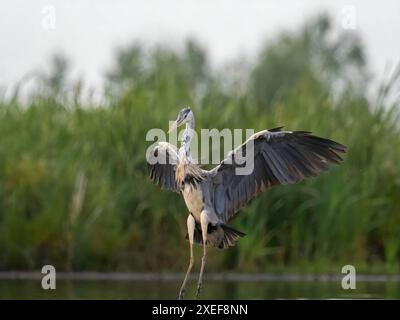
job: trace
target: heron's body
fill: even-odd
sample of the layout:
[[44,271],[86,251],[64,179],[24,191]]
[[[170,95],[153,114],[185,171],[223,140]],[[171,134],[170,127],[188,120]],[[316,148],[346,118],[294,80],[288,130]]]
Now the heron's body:
[[205,197],[203,193],[203,185],[202,187],[203,182],[198,183],[198,182],[191,183],[186,181],[183,188],[183,197],[185,201],[187,207],[189,211],[195,219],[196,223],[200,223],[200,215],[202,210],[206,208]]
[[[187,208],[194,218],[196,222],[200,223],[200,215],[206,204],[210,204],[209,198],[207,192],[207,183],[206,176],[205,172],[192,163],[191,164],[187,158],[180,157],[178,161],[177,168],[175,175],[175,179],[178,186],[182,194],[186,204]],[[182,154],[181,152],[178,154]]]
[[[183,135],[182,145],[178,151],[175,146],[165,142],[158,143],[152,154],[156,161],[149,162],[149,170],[151,179],[165,189],[182,194],[189,212],[187,220],[188,238],[190,245],[190,263],[178,297],[183,297],[188,276],[194,264],[193,249],[193,244],[197,243],[203,246],[203,255],[198,284],[198,296],[202,285],[202,279],[206,258],[206,246],[225,248],[233,246],[245,234],[228,226],[229,220],[249,201],[257,194],[267,190],[276,185],[283,185],[297,182],[309,177],[314,177],[326,170],[334,163],[338,163],[342,160],[338,154],[345,152],[346,147],[334,141],[318,137],[304,131],[283,131],[279,128],[261,131],[253,135],[243,144],[231,152],[229,156],[216,167],[209,171],[202,169],[192,161],[190,153],[190,143],[194,131],[194,116],[190,108],[185,108],[179,113],[178,118],[174,123],[173,128],[178,127],[181,123],[186,123],[186,129]],[[253,170],[245,175],[237,174],[239,154],[247,156],[246,161],[253,161]],[[248,149],[253,152],[248,154]]]
[[202,218],[208,222],[207,229],[207,234],[206,245],[221,248],[226,248],[234,245],[234,242],[240,237],[236,237],[232,232],[236,233],[238,235],[243,236],[244,234],[229,227],[219,218],[214,209],[212,195],[209,191],[212,185],[211,176],[208,172],[204,171],[203,174],[203,180],[199,181],[195,179],[189,174],[185,174],[185,180],[181,191],[186,205],[195,222],[194,239],[194,243],[202,245],[202,228],[201,224]]

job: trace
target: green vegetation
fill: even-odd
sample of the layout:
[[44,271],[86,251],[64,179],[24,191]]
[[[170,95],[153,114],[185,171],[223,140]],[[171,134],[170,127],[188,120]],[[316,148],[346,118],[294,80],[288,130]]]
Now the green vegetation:
[[336,32],[327,17],[320,17],[295,34],[283,34],[263,49],[257,61],[246,63],[238,61],[225,70],[215,70],[210,67],[206,54],[195,42],[189,41],[182,51],[165,48],[148,49],[137,45],[120,50],[116,57],[116,63],[108,73],[104,101],[96,104],[83,96],[80,82],[70,84],[68,78],[68,64],[61,56],[53,60],[53,73],[39,77],[35,93],[24,103],[17,91],[12,99],[0,101],[0,270],[37,269],[50,262],[60,270],[183,271],[188,257],[187,244],[185,240],[187,211],[179,195],[159,190],[147,177],[145,151],[151,143],[144,140],[150,128],[166,128],[182,106],[191,105],[195,113],[197,128],[252,128],[259,130],[283,125],[292,130],[307,130],[343,143],[349,147],[344,163],[318,178],[295,185],[275,188],[252,201],[231,223],[248,234],[235,248],[223,251],[213,250],[206,269],[216,271],[231,269],[238,271],[273,271],[285,268],[298,272],[305,270],[338,271],[343,264],[354,264],[367,273],[382,270],[396,272],[400,259],[400,145],[399,110],[391,98],[400,70],[394,73],[373,98],[367,99],[367,91],[373,92],[362,45],[356,35]]

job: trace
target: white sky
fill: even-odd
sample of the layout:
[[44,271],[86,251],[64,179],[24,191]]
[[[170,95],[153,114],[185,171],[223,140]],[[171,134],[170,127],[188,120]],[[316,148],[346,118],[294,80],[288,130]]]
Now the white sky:
[[[277,1],[171,0],[167,1],[99,0],[47,0],[0,0],[0,87],[8,88],[31,70],[45,67],[49,57],[55,51],[62,51],[73,60],[74,74],[82,75],[91,86],[98,86],[107,68],[111,66],[113,54],[116,47],[130,44],[136,39],[146,44],[165,43],[179,46],[186,37],[193,37],[206,47],[214,65],[220,65],[238,56],[250,57],[257,53],[265,39],[269,39],[284,29],[294,30],[311,17],[320,12],[329,12],[340,27],[343,16],[343,6],[354,5],[356,16],[356,29],[363,37],[372,71],[381,77],[386,65],[400,63],[400,0],[365,1],[283,0]],[[55,30],[45,30],[42,25],[45,15],[42,11],[48,4],[55,8]]]

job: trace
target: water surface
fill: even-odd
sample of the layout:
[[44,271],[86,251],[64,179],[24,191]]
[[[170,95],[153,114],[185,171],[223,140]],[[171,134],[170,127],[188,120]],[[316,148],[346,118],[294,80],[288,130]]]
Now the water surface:
[[[350,298],[373,299],[400,299],[400,281],[394,281],[378,279],[358,280],[355,290],[343,290],[340,279],[327,280],[302,278],[276,278],[254,277],[250,279],[228,280],[209,279],[205,281],[202,298],[207,299],[346,299]],[[181,282],[174,278],[169,280],[161,279],[153,280],[149,279],[143,280],[133,279],[65,279],[57,280],[55,290],[44,290],[41,286],[41,281],[40,277],[36,279],[0,279],[0,299],[176,299]],[[193,298],[196,290],[195,280],[191,280],[187,288],[186,298]]]

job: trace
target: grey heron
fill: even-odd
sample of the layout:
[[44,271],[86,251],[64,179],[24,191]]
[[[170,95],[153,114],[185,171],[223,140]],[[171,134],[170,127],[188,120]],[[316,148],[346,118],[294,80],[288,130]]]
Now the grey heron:
[[[282,127],[258,132],[253,135],[244,143],[235,149],[217,166],[209,171],[201,168],[192,160],[190,152],[190,145],[195,127],[194,114],[190,108],[186,107],[180,111],[176,119],[170,127],[171,131],[186,123],[186,128],[183,134],[181,148],[177,149],[174,145],[167,142],[158,142],[149,155],[158,161],[148,161],[149,174],[152,181],[164,189],[182,194],[189,212],[187,219],[187,236],[190,248],[190,262],[177,298],[183,298],[188,278],[194,264],[193,244],[202,244],[203,252],[197,287],[196,299],[200,296],[204,270],[207,254],[207,246],[222,248],[232,247],[245,234],[227,225],[228,221],[250,200],[259,193],[267,190],[276,185],[290,184],[301,181],[309,177],[314,177],[326,170],[333,164],[338,164],[342,159],[339,154],[346,152],[346,147],[340,143],[313,135],[307,131],[284,131]],[[247,175],[238,175],[235,170],[241,165],[238,160],[239,154],[243,155],[252,142],[252,152],[253,170]]]

